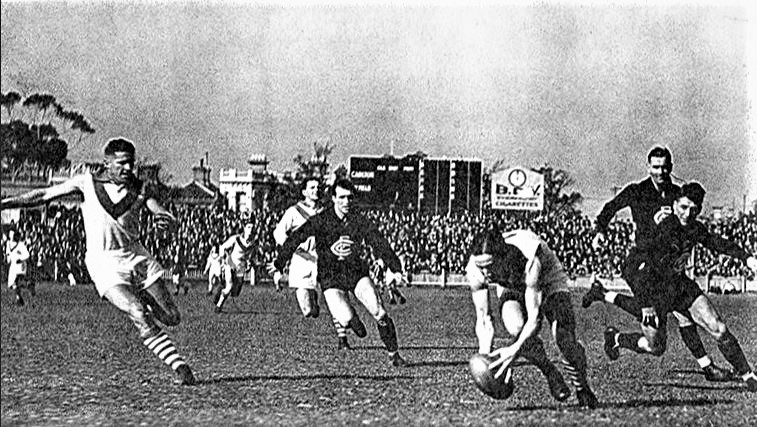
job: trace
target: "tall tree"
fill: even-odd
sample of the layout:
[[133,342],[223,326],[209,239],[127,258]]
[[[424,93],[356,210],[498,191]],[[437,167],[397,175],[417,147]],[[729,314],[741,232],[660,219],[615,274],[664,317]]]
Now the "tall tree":
[[0,100],[0,105],[7,110],[9,118],[9,123],[13,121],[13,117],[12,115],[13,109],[22,99],[21,95],[13,91],[3,94]]

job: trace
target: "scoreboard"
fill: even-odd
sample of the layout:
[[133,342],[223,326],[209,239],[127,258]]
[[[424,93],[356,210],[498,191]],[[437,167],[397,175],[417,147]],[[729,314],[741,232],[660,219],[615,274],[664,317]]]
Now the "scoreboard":
[[413,210],[417,209],[418,197],[418,174],[420,158],[413,156],[399,158],[388,156],[379,157],[363,156],[351,156],[349,160],[349,175],[357,190],[357,203],[363,206],[383,208],[393,206],[400,209],[408,209]]
[[421,164],[420,173],[419,202],[421,211],[438,214],[466,212],[480,213],[482,206],[482,164],[480,160],[460,159],[424,159]]
[[349,160],[349,175],[357,190],[357,203],[363,206],[382,208],[393,207],[443,215],[452,212],[467,212],[480,213],[482,205],[482,164],[480,160],[470,159],[427,158],[412,155],[399,158],[388,156],[351,156]]

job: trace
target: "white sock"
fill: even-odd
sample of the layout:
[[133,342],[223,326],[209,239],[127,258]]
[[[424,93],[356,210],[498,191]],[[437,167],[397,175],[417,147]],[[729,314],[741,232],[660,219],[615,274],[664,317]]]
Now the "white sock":
[[744,381],[746,381],[751,378],[757,380],[757,375],[752,371],[751,371],[747,373],[741,376]]
[[604,295],[604,301],[613,305],[618,294],[617,292],[611,291],[607,291]]
[[712,364],[712,361],[707,354],[701,358],[697,359],[697,363],[699,364],[700,368],[704,369],[706,367]]

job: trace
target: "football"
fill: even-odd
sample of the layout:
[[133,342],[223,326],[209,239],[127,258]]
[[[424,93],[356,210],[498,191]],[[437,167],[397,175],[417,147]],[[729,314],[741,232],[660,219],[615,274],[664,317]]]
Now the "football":
[[506,372],[500,377],[495,379],[494,375],[496,371],[489,370],[489,365],[493,360],[486,355],[480,354],[476,354],[469,360],[469,367],[475,384],[483,393],[495,399],[506,399],[511,396],[514,390],[514,384],[512,380],[512,371],[509,367]]

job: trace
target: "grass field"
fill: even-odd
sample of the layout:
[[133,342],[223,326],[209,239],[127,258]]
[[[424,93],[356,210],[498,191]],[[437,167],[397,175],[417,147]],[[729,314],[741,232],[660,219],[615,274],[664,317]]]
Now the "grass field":
[[[757,395],[746,392],[742,383],[707,383],[683,346],[677,331],[672,329],[668,352],[661,359],[624,353],[618,361],[609,362],[602,351],[602,332],[608,323],[624,328],[636,328],[631,318],[614,308],[596,304],[588,310],[576,309],[579,335],[587,348],[590,381],[602,405],[596,410],[579,410],[573,395],[565,404],[554,401],[547,393],[546,382],[532,365],[515,368],[516,391],[508,401],[495,401],[478,392],[468,374],[467,360],[476,350],[472,303],[466,289],[411,288],[406,291],[410,303],[402,306],[388,306],[398,327],[401,351],[410,364],[407,368],[391,367],[373,323],[361,310],[370,334],[362,341],[350,335],[353,351],[338,351],[328,313],[315,320],[302,319],[292,294],[268,287],[248,288],[220,314],[214,314],[200,283],[186,296],[177,297],[183,316],[182,325],[167,330],[196,372],[200,384],[191,388],[175,385],[170,370],[144,348],[127,318],[98,298],[92,286],[67,287],[42,284],[35,299],[23,307],[15,307],[6,288],[2,290],[1,425],[400,425],[757,425]],[[751,363],[757,363],[757,295],[713,297],[716,306],[739,339]],[[726,365],[710,336],[702,336],[706,346],[718,364]],[[558,361],[557,351],[545,328],[542,332],[551,358]],[[573,293],[576,308],[581,293]]]

